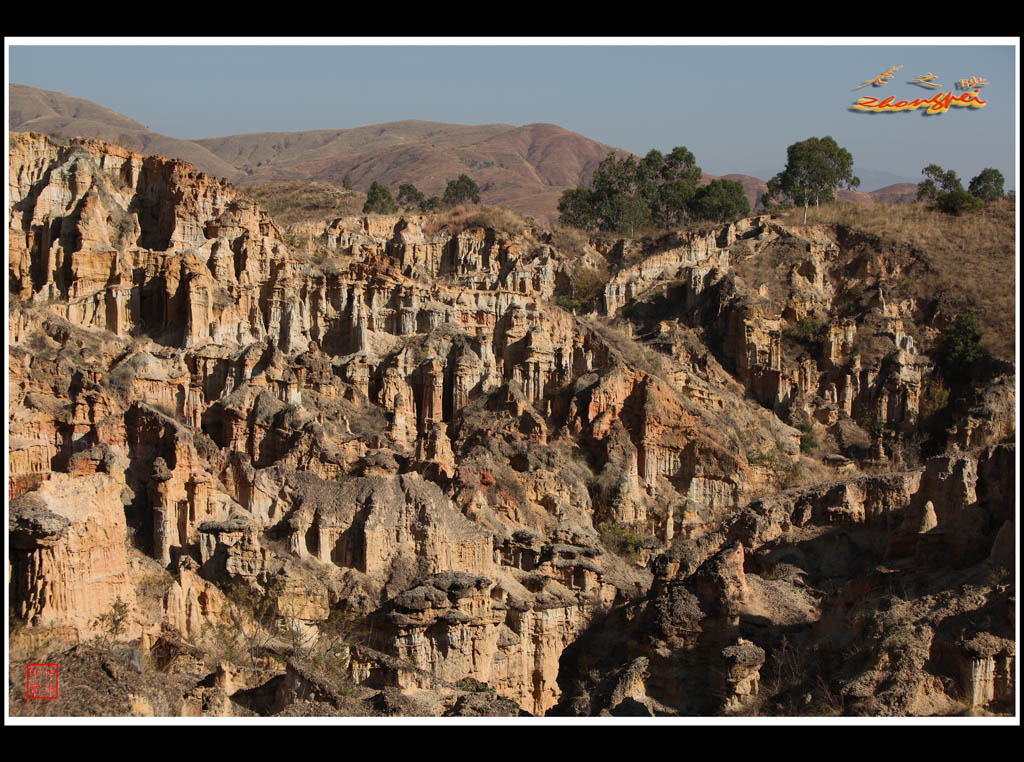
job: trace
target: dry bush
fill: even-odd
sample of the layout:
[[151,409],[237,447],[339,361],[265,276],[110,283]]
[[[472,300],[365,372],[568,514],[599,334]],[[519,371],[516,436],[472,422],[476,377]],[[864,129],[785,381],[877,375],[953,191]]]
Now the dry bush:
[[241,192],[261,206],[280,226],[301,222],[359,215],[365,202],[365,194],[354,191],[348,191],[326,182],[310,182],[297,181],[289,182],[258,184],[241,187]]
[[586,312],[596,307],[598,298],[603,294],[605,286],[610,278],[608,271],[586,266],[581,266],[576,269],[568,283],[569,294],[565,294],[563,289],[559,289],[555,293],[563,292],[556,300],[557,305],[568,311],[573,312]]
[[449,233],[454,235],[472,227],[485,227],[508,233],[522,234],[534,224],[533,220],[513,211],[504,208],[464,204],[456,206],[437,214],[428,216],[421,227],[425,234],[434,234],[446,228]]
[[564,255],[571,259],[578,259],[586,256],[589,243],[587,235],[576,228],[559,227],[551,232],[550,241],[551,245]]
[[162,614],[163,600],[175,581],[172,575],[156,563],[146,563],[153,560],[135,550],[135,555],[146,560],[145,563],[148,568],[135,578],[135,585],[136,599],[138,608],[154,618],[159,618]]

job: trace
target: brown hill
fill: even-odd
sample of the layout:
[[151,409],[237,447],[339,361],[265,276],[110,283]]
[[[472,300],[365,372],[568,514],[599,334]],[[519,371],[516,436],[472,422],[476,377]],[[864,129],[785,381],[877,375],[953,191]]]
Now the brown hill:
[[187,161],[206,173],[236,181],[244,177],[244,173],[194,141],[176,139],[153,131],[144,125],[117,112],[85,99],[77,98],[60,93],[17,84],[9,84],[9,131],[29,131],[71,137],[93,137],[122,144],[127,148],[147,154],[158,154]]
[[873,191],[869,194],[876,203],[901,204],[914,203],[917,197],[918,185],[914,183],[897,183]]
[[464,173],[472,176],[481,188],[483,203],[504,206],[548,222],[555,218],[558,198],[564,189],[587,183],[598,165],[611,151],[624,152],[547,123],[518,127],[502,124],[471,126],[409,120],[345,130],[287,133],[263,133],[202,140],[197,142],[248,173],[242,184],[309,179],[339,184],[349,175],[355,189],[366,191],[374,180],[395,189],[408,181],[428,195],[442,194],[448,181]]
[[194,140],[179,140],[162,135],[117,112],[87,100],[22,85],[10,84],[10,130],[73,136],[89,136],[122,143],[134,150],[184,159],[205,172],[242,184],[310,180],[340,184],[348,174],[357,190],[366,191],[374,180],[395,189],[408,181],[429,195],[442,193],[448,181],[466,172],[481,186],[483,203],[504,206],[547,222],[557,218],[557,199],[565,189],[589,182],[595,168],[611,151],[627,153],[551,124],[536,124],[519,127],[507,124],[463,125],[414,120],[371,125],[352,129],[257,133]]

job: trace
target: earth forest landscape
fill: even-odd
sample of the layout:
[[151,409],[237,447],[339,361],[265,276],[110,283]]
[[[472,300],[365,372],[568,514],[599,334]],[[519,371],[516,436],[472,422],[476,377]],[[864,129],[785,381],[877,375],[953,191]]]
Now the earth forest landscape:
[[[1017,723],[1018,279],[1016,184],[1017,38],[933,42],[624,40],[168,40],[153,41],[8,39],[7,444],[9,724],[44,725],[72,718],[222,723],[659,724],[937,723],[975,726]],[[808,93],[800,102],[750,93],[751,68],[776,87]],[[706,104],[672,94],[698,72]]]

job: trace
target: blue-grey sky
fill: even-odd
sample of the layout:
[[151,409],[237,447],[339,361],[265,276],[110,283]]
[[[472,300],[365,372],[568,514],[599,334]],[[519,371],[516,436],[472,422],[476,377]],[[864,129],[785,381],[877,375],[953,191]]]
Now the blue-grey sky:
[[[467,124],[548,122],[638,154],[686,145],[709,174],[744,173],[766,178],[784,166],[787,145],[809,137],[830,135],[853,154],[857,171],[876,177],[875,187],[903,179],[920,180],[922,167],[934,163],[956,171],[965,182],[986,167],[999,168],[1011,189],[1016,184],[1016,48],[1011,40],[962,46],[921,46],[914,40],[887,46],[751,44],[589,45],[366,45],[349,42],[329,45],[232,45],[213,39],[209,45],[63,45],[44,45],[25,39],[8,41],[8,80],[88,99],[126,115],[163,134],[181,138],[201,138],[249,132],[339,129],[408,118]],[[870,114],[849,110],[861,95],[910,99],[952,90],[959,95],[958,79],[975,76],[985,78],[985,108],[955,108],[934,117],[917,112]],[[883,87],[856,87],[897,64],[902,66]],[[930,72],[942,89],[925,88],[909,81]]]

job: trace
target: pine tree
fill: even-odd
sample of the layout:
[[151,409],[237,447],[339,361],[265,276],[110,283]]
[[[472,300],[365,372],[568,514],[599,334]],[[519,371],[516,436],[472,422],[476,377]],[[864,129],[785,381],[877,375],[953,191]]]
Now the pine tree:
[[399,208],[387,187],[375,181],[371,185],[367,194],[367,198],[363,208],[363,213],[392,214],[398,212]]

